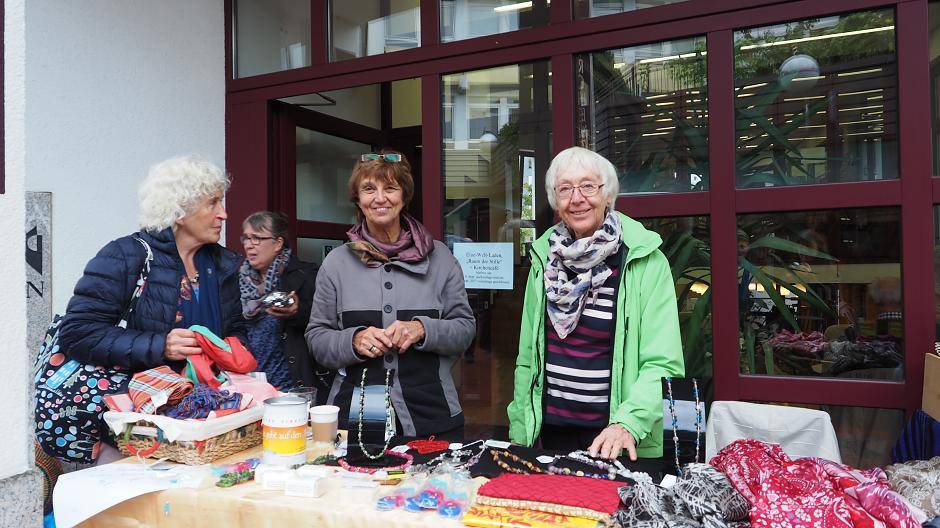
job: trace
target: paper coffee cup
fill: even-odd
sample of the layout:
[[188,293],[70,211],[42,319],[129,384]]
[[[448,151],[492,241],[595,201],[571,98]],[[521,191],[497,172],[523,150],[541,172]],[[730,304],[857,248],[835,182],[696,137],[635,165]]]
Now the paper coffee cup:
[[309,412],[311,424],[313,432],[313,440],[316,442],[333,442],[337,435],[339,407],[332,405],[322,405],[312,407]]

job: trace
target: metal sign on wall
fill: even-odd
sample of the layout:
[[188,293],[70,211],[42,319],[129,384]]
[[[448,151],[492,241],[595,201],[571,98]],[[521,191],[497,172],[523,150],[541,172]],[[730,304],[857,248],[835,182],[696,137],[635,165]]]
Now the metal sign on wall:
[[27,302],[27,329],[28,349],[31,355],[31,363],[35,356],[52,316],[51,221],[52,192],[26,192],[26,229],[25,236],[26,282],[25,286]]

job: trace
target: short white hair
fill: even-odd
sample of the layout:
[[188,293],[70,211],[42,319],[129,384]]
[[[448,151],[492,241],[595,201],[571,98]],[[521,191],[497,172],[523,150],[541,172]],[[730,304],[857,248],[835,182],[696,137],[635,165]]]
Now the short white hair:
[[619,182],[616,169],[610,161],[593,151],[580,147],[574,146],[561,151],[552,161],[545,175],[545,184],[547,197],[551,208],[557,211],[557,206],[555,194],[555,183],[559,174],[565,172],[574,167],[580,167],[600,177],[603,186],[602,190],[610,207],[613,208],[619,192]]
[[156,232],[174,226],[177,220],[190,213],[197,202],[206,197],[224,193],[229,189],[230,180],[222,169],[201,156],[189,155],[168,159],[151,166],[147,176],[141,184],[138,191],[140,228],[145,231]]

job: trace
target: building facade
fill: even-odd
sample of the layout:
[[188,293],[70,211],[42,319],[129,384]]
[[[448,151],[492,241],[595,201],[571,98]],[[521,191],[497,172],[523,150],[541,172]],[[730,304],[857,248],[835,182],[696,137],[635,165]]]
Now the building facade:
[[512,289],[467,288],[478,323],[477,338],[456,372],[471,431],[501,433],[511,392],[523,284],[529,267],[525,244],[553,224],[542,177],[554,153],[574,144],[597,150],[615,163],[621,180],[617,208],[662,234],[676,282],[687,370],[708,385],[709,398],[785,403],[823,408],[833,416],[847,463],[863,465],[884,461],[906,414],[920,406],[924,354],[935,342],[934,213],[940,194],[932,146],[936,110],[933,62],[940,53],[936,28],[940,6],[926,1],[632,0],[430,0],[426,1],[234,0],[227,2],[226,161],[235,183],[228,199],[233,225],[253,210],[272,207],[289,213],[300,256],[317,262],[342,239],[356,212],[346,197],[345,183],[357,155],[385,145],[403,151],[414,163],[419,193],[410,210],[447,243],[511,243]]

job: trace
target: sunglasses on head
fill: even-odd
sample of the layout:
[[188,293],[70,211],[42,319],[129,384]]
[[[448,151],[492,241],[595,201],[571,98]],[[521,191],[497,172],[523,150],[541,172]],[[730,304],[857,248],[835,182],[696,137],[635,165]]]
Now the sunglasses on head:
[[362,162],[373,161],[383,159],[388,162],[398,163],[402,161],[402,155],[397,153],[388,153],[384,154],[372,153],[368,153],[366,154],[362,154],[360,158]]

